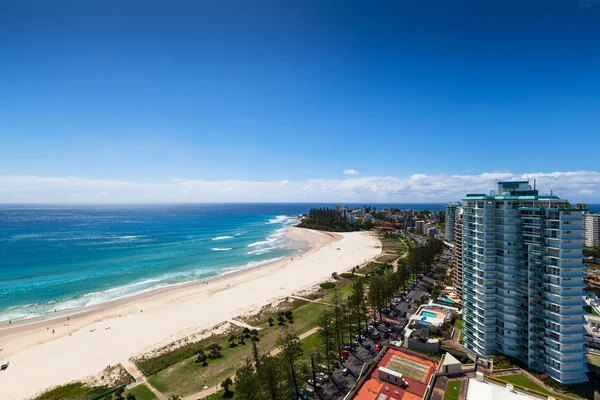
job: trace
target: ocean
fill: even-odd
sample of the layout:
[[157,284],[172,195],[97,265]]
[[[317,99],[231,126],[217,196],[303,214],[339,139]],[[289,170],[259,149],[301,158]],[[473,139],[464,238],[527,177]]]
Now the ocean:
[[[63,313],[152,290],[261,265],[288,257],[299,250],[291,248],[286,229],[298,222],[296,216],[306,213],[313,207],[336,206],[331,204],[200,204],[196,205],[124,205],[114,206],[0,205],[0,321],[14,321],[52,313]],[[403,208],[419,209],[422,205],[403,205]],[[436,205],[427,205],[430,210]]]
[[[298,221],[297,216],[306,213],[313,207],[334,207],[334,204],[303,204],[213,204],[179,205],[62,206],[54,205],[0,205],[0,321],[14,321],[52,313],[72,312],[82,308],[156,289],[223,274],[272,262],[292,255],[300,249],[292,247],[285,231]],[[443,209],[446,205],[439,203],[371,204],[379,209],[390,206],[405,209],[433,211]],[[363,204],[345,204],[357,208]]]

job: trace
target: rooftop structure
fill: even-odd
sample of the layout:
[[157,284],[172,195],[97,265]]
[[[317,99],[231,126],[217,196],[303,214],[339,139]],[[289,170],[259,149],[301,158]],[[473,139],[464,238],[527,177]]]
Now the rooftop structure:
[[587,381],[584,339],[583,281],[584,273],[582,261],[582,209],[572,209],[568,202],[553,195],[541,195],[525,181],[512,182],[499,182],[497,189],[489,194],[468,194],[463,201],[462,257],[463,275],[463,346],[469,353],[487,357],[500,353],[519,358],[532,369],[542,372],[563,384],[572,384]]
[[416,354],[418,353],[407,352],[395,346],[390,346],[382,358],[371,371],[369,375],[351,399],[358,400],[422,400],[427,390],[427,386],[439,363],[434,359]]
[[484,399],[489,400],[530,400],[547,399],[547,397],[543,397],[530,395],[521,391],[516,391],[512,385],[508,385],[504,386],[497,383],[484,380],[479,377],[478,379],[470,378],[468,381],[466,400],[480,400]]

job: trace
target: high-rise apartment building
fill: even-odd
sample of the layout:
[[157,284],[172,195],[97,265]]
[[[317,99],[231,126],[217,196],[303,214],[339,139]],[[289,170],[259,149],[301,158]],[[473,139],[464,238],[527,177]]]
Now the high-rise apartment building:
[[456,214],[458,207],[460,207],[460,203],[452,202],[446,205],[445,218],[445,237],[447,241],[451,243],[454,242],[454,229]]
[[454,246],[452,257],[453,271],[453,287],[456,293],[461,297],[463,292],[462,287],[462,278],[463,274],[462,257],[462,208],[459,208],[456,215],[455,225]]
[[584,339],[583,281],[584,273],[582,261],[582,214],[584,210],[571,208],[568,202],[552,195],[540,195],[525,182],[499,182],[497,190],[487,194],[467,194],[463,202],[462,264],[463,268],[463,346],[469,353],[485,356],[501,353],[523,361],[532,369],[542,372],[565,385],[587,381]]
[[584,244],[588,247],[600,247],[600,214],[593,212],[588,213],[583,213],[583,232]]

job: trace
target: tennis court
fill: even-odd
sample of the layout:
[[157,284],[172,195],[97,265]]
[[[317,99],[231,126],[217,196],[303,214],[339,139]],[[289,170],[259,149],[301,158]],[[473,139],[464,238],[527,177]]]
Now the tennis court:
[[415,380],[416,381],[424,383],[429,376],[431,366],[423,363],[419,361],[410,359],[405,357],[400,357],[394,354],[386,366],[386,368],[393,370],[402,374],[407,377]]

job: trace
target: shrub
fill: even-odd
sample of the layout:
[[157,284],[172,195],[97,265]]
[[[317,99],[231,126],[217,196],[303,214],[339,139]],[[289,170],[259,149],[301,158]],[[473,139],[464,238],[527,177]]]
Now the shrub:
[[331,289],[335,287],[336,285],[336,283],[334,282],[325,282],[320,284],[320,287],[324,289]]
[[347,279],[351,279],[355,277],[355,275],[351,273],[346,273],[348,272],[344,273],[343,273],[339,275],[341,277]]

